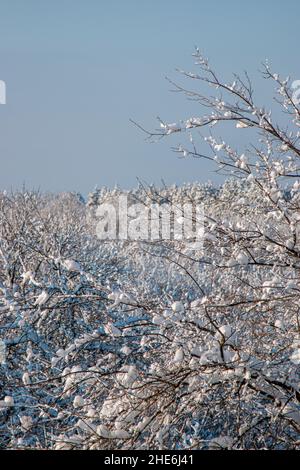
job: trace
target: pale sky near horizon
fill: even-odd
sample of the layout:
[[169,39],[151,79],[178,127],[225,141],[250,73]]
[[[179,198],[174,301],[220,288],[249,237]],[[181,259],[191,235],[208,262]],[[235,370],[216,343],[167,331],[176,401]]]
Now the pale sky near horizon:
[[77,191],[86,194],[97,185],[129,187],[136,186],[136,177],[159,184],[162,178],[169,184],[216,179],[212,165],[194,160],[181,160],[169,149],[173,144],[184,140],[175,138],[154,144],[145,143],[144,137],[128,120],[132,118],[148,128],[156,128],[156,115],[170,123],[197,114],[195,107],[181,96],[171,93],[165,75],[176,79],[175,67],[193,69],[192,51],[196,44],[227,79],[231,72],[242,72],[246,69],[254,79],[259,101],[265,97],[264,85],[257,75],[261,62],[268,58],[276,71],[300,80],[300,2],[296,0],[229,1],[123,0],[0,0],[0,79],[7,83],[7,105],[0,105],[0,189],[20,188],[24,183],[27,188],[39,188],[46,191]]

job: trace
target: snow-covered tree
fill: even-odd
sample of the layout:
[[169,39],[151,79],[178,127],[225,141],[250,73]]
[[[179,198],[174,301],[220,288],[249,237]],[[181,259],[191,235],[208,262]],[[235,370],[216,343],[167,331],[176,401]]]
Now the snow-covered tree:
[[[235,75],[232,83],[224,83],[211,68],[207,60],[195,50],[196,72],[180,72],[198,86],[191,90],[175,83],[176,90],[197,102],[204,113],[174,124],[159,120],[160,128],[153,132],[144,130],[150,139],[188,136],[187,143],[172,148],[183,158],[194,157],[207,159],[230,178],[221,186],[190,184],[180,187],[145,188],[143,184],[129,193],[130,198],[147,206],[154,202],[176,204],[187,201],[204,205],[205,227],[203,247],[191,249],[180,240],[140,241],[100,241],[95,234],[95,208],[103,202],[114,201],[123,193],[119,188],[98,190],[90,195],[87,205],[73,193],[53,196],[24,191],[18,194],[0,193],[0,433],[2,448],[99,449],[297,449],[300,442],[300,335],[299,298],[300,242],[299,238],[300,206],[299,140],[300,110],[289,79],[283,79],[266,64],[262,74],[276,84],[276,105],[284,112],[281,124],[275,122],[270,111],[255,104],[253,89],[247,74],[244,79]],[[241,151],[212,133],[225,125],[249,138],[250,145]],[[195,141],[203,133],[204,143]]]

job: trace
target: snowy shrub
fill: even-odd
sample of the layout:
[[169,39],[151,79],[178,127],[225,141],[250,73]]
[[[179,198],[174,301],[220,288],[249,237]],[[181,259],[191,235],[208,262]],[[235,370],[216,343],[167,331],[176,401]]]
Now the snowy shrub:
[[[189,143],[175,146],[175,151],[185,158],[192,157],[209,159],[230,178],[220,187],[195,184],[157,188],[140,186],[127,194],[132,200],[145,204],[195,202],[205,204],[205,228],[203,249],[190,248],[179,240],[157,241],[100,241],[96,235],[96,211],[99,204],[115,201],[125,191],[102,188],[91,193],[86,204],[76,194],[46,195],[26,191],[0,195],[0,417],[1,448],[97,449],[299,449],[300,419],[300,353],[299,293],[300,245],[299,239],[300,205],[299,140],[300,110],[293,101],[289,80],[283,80],[266,65],[264,75],[277,85],[277,103],[284,112],[281,125],[274,122],[270,111],[255,105],[250,80],[236,76],[232,83],[223,83],[197,49],[194,57],[200,73],[181,72],[199,86],[199,92],[174,84],[175,88],[204,107],[204,114],[171,125],[160,120],[160,131],[146,131],[150,138],[176,138],[188,131]],[[217,125],[229,125],[234,133],[249,133],[250,147],[242,152],[212,134]],[[208,131],[203,144],[209,150],[197,149],[195,139],[200,128]]]

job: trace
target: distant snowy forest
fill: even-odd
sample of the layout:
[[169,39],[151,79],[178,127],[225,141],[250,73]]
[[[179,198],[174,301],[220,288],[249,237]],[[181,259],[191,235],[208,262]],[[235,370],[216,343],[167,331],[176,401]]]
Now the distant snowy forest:
[[[283,79],[265,66],[264,77],[275,83],[277,104],[289,122],[289,127],[274,123],[270,112],[254,104],[253,91],[247,73],[243,80],[236,76],[230,85],[221,81],[197,49],[194,55],[199,73],[183,73],[193,84],[209,86],[210,94],[202,94],[174,84],[178,91],[199,103],[209,113],[170,125],[159,118],[159,130],[149,131],[137,124],[150,140],[188,136],[188,143],[172,148],[184,158],[200,158],[210,159],[227,179],[219,188],[209,184],[191,184],[158,188],[141,184],[132,191],[97,189],[85,200],[75,192],[53,195],[26,190],[0,194],[0,448],[21,449],[300,449],[300,278],[300,184],[299,147],[300,107],[295,100],[289,79]],[[203,247],[188,247],[181,239],[157,240],[101,240],[97,235],[97,208],[103,204],[114,204],[121,195],[127,195],[132,204],[137,201],[146,207],[153,203],[178,205],[186,202],[204,205]],[[249,133],[252,145],[242,153],[212,134],[218,124],[231,125],[233,132]],[[207,154],[197,148],[195,139],[200,128],[209,134],[203,139],[208,147]]]

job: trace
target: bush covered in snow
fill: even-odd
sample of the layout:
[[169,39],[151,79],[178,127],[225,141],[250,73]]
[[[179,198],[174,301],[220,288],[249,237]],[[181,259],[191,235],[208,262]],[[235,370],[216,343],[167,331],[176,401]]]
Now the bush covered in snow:
[[128,195],[146,205],[153,201],[181,202],[187,200],[204,203],[205,227],[203,248],[191,250],[179,241],[100,241],[95,234],[95,210],[102,202],[114,200],[122,190],[95,189],[85,205],[77,194],[46,195],[26,191],[0,195],[0,444],[4,448],[93,449],[299,449],[300,435],[300,340],[299,295],[300,244],[299,237],[300,205],[299,141],[300,109],[293,99],[289,82],[272,73],[266,64],[265,76],[277,84],[278,100],[290,121],[290,129],[274,123],[269,112],[254,105],[252,88],[247,76],[228,84],[221,82],[197,49],[195,57],[200,73],[183,73],[186,77],[217,89],[214,97],[177,87],[212,111],[208,114],[171,125],[160,120],[160,132],[147,132],[150,138],[166,137],[226,123],[240,132],[251,132],[252,149],[242,153],[210,134],[204,138],[209,150],[206,154],[197,150],[193,135],[185,148],[181,143],[175,150],[181,155],[214,160],[220,170],[233,176],[220,187],[192,184],[181,187],[146,188],[141,185]]

